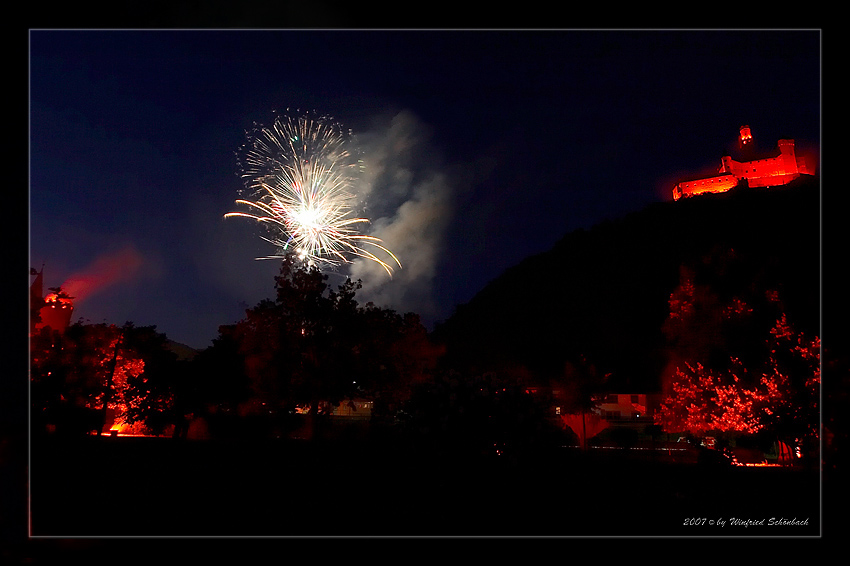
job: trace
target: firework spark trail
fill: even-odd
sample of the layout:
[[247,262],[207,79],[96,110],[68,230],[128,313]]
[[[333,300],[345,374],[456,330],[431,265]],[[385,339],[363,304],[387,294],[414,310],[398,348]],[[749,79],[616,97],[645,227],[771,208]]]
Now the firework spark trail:
[[[359,173],[360,163],[347,148],[347,137],[337,123],[325,118],[313,120],[305,116],[294,117],[278,115],[271,127],[255,127],[238,155],[242,179],[251,198],[236,200],[237,204],[248,207],[251,212],[230,212],[224,217],[248,217],[266,225],[271,237],[260,237],[276,246],[282,254],[291,247],[296,250],[300,258],[310,263],[335,265],[352,262],[351,256],[364,258],[377,262],[392,276],[393,266],[362,246],[368,245],[387,254],[395,264],[401,267],[399,259],[376,238],[358,232],[354,225],[368,223],[368,219],[352,217],[354,196],[350,191]],[[283,257],[274,255],[256,259],[269,259]]]

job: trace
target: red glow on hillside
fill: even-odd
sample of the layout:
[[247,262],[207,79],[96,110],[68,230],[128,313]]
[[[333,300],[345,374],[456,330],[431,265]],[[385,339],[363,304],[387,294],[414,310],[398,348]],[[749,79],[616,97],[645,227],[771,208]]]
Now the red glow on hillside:
[[62,286],[63,290],[80,301],[115,284],[130,280],[138,274],[143,263],[143,259],[141,255],[131,244],[117,251],[101,255],[84,269],[68,277]]

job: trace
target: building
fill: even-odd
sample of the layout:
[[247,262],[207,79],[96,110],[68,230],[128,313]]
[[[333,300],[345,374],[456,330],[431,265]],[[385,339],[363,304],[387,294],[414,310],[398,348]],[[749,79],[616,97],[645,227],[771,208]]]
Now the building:
[[609,421],[634,421],[649,424],[653,423],[653,416],[660,403],[660,395],[654,394],[639,393],[637,394],[608,394],[597,403],[593,411],[597,415]]
[[766,155],[758,155],[754,147],[752,133],[750,127],[745,125],[740,128],[739,137],[739,151],[741,160],[736,160],[730,155],[722,157],[720,170],[717,175],[679,182],[673,189],[673,200],[705,193],[716,193],[725,192],[743,183],[750,187],[768,187],[788,184],[802,174],[815,175],[815,166],[810,157],[798,153],[793,139],[780,139],[777,144],[778,150]]
[[371,414],[374,402],[372,400],[364,398],[355,398],[345,401],[343,401],[333,408],[332,415],[335,417],[340,417],[348,419],[367,420],[371,419]]
[[69,327],[74,308],[72,298],[63,293],[52,292],[43,297],[43,266],[41,272],[31,269],[31,275],[37,276],[30,288],[31,309],[33,310],[43,303],[39,310],[40,322],[31,318],[30,327],[31,332],[36,332],[45,327],[50,327],[54,330],[63,333]]

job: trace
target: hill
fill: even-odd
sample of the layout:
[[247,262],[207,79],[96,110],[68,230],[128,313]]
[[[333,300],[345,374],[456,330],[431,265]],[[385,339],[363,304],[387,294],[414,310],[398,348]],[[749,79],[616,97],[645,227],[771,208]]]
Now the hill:
[[561,372],[565,361],[584,355],[604,371],[612,373],[611,386],[635,391],[656,389],[666,360],[663,325],[669,313],[669,297],[679,283],[680,267],[704,264],[712,256],[733,250],[738,270],[725,283],[738,288],[778,288],[787,313],[800,330],[818,335],[820,312],[820,182],[817,177],[802,177],[787,186],[755,189],[740,187],[732,191],[655,204],[617,220],[567,234],[551,250],[528,258],[500,275],[434,330],[434,340],[446,346],[448,364],[479,369],[520,365],[543,379]]
[[168,349],[176,354],[179,360],[192,360],[199,352],[199,351],[186,345],[169,339],[167,342]]

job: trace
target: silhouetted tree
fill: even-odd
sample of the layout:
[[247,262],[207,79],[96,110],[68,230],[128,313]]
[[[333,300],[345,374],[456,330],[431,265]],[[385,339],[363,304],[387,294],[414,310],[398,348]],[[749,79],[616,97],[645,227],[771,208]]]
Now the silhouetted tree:
[[221,325],[217,339],[213,339],[211,346],[203,350],[193,359],[185,365],[186,372],[182,399],[186,413],[212,421],[219,432],[223,432],[221,427],[233,423],[237,416],[239,407],[248,402],[251,396],[251,385],[247,375],[245,358],[240,351],[240,343],[236,337],[236,325]]
[[638,433],[635,429],[623,427],[616,427],[610,430],[610,438],[614,441],[616,445],[622,448],[630,448],[636,445],[638,440]]
[[401,315],[390,309],[379,308],[370,303],[358,311],[356,332],[350,335],[355,341],[350,350],[354,353],[349,371],[357,385],[357,392],[372,397],[377,405],[372,415],[386,418],[410,396],[413,387],[429,378],[435,369],[442,350],[431,343],[418,315],[411,313]]
[[561,408],[562,413],[581,415],[581,431],[574,431],[579,437],[581,447],[587,448],[588,433],[586,419],[598,403],[600,398],[607,392],[607,383],[611,374],[603,373],[584,356],[580,356],[575,362],[566,361],[563,376],[557,380],[558,386],[564,390],[564,402]]
[[275,278],[275,299],[265,299],[246,312],[246,317],[231,328],[231,337],[244,364],[244,371],[250,385],[250,400],[242,405],[245,413],[291,412],[298,407],[308,407],[311,418],[325,414],[341,402],[359,395],[381,397],[383,407],[397,402],[409,381],[419,379],[432,368],[440,350],[430,347],[425,329],[415,314],[401,316],[392,310],[377,307],[371,303],[362,308],[356,301],[356,293],[361,287],[360,282],[349,280],[332,290],[327,284],[326,277],[314,266],[306,265],[291,254],[282,259],[280,275]]
[[34,434],[45,432],[48,425],[56,426],[60,411],[67,405],[63,394],[68,366],[63,362],[62,339],[61,333],[49,327],[44,327],[30,336],[30,378],[31,424]]
[[440,373],[432,379],[415,386],[411,396],[402,409],[408,416],[405,425],[408,440],[428,447],[440,453],[467,455],[515,456],[525,451],[545,447],[559,433],[548,414],[548,399],[539,399],[513,376],[493,372],[467,376],[454,371]]
[[247,375],[250,381],[255,410],[290,410],[296,406],[308,406],[313,415],[319,412],[322,400],[336,405],[351,389],[351,380],[344,370],[344,363],[351,354],[341,347],[347,341],[342,334],[350,323],[344,319],[350,310],[354,284],[345,284],[337,294],[329,293],[326,278],[316,267],[303,265],[293,254],[282,259],[280,275],[275,278],[276,296],[274,300],[266,299],[247,311],[246,318],[234,325],[234,338],[239,344],[239,352],[244,357]]

